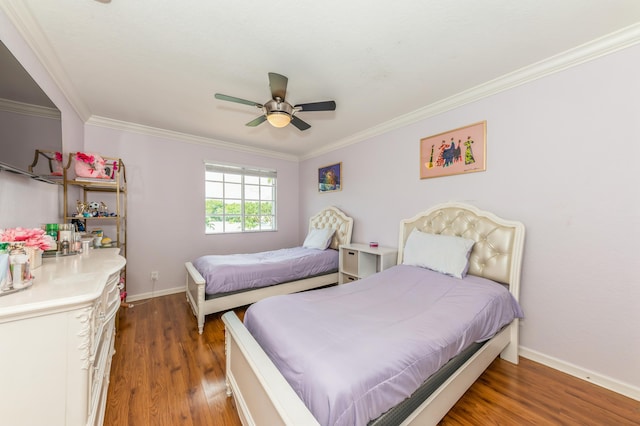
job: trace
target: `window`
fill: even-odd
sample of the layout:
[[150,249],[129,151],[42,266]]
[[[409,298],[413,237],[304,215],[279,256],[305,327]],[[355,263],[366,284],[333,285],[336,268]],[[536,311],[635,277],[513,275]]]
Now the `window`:
[[206,233],[223,233],[269,231],[276,230],[276,187],[277,171],[238,166],[205,163],[205,170],[205,229]]

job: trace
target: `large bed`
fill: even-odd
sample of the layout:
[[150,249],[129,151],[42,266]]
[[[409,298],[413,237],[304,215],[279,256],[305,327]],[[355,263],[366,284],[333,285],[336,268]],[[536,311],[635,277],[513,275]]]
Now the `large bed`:
[[[201,258],[186,263],[186,297],[197,320],[198,331],[202,335],[206,315],[250,304],[269,296],[294,293],[338,283],[337,267],[320,273],[309,270],[295,279],[281,278],[285,275],[275,272],[273,277],[266,276],[271,266],[278,264],[289,264],[289,268],[300,269],[300,261],[307,258],[302,247],[251,254],[251,261],[247,255],[208,256],[218,264],[214,268],[210,268],[212,272],[209,281],[213,280],[215,272],[226,273],[233,268],[237,276],[234,281],[243,281],[236,278],[245,274],[257,276],[264,282],[251,287],[229,289],[207,290],[211,286],[204,277],[204,268],[197,269],[195,265]],[[330,206],[311,217],[309,221],[309,235],[316,230],[333,230],[328,249],[335,257],[337,263],[339,245],[350,244],[353,227],[353,219],[336,207]],[[290,259],[285,261],[285,256]]]
[[[400,222],[398,266],[359,281],[299,295],[270,298],[256,304],[246,311],[244,325],[232,311],[223,315],[226,331],[226,378],[228,395],[233,395],[243,425],[292,425],[349,424],[385,424],[421,425],[436,424],[498,355],[513,363],[518,363],[518,318],[523,317],[518,305],[521,265],[525,231],[522,223],[502,219],[491,213],[461,203],[444,203]],[[354,293],[381,292],[388,299],[378,307],[382,313],[385,304],[392,305],[404,298],[414,305],[403,309],[408,319],[423,302],[435,316],[425,317],[425,321],[433,323],[439,339],[447,342],[438,362],[435,373],[410,365],[417,373],[402,376],[401,381],[418,382],[410,398],[398,402],[380,417],[365,417],[349,412],[336,418],[317,411],[325,402],[313,402],[313,388],[303,387],[301,376],[310,376],[314,382],[326,382],[325,377],[335,375],[353,389],[360,387],[360,382],[351,383],[346,377],[356,376],[355,367],[403,350],[406,341],[414,339],[419,332],[407,331],[387,323],[388,314],[374,316],[374,328],[359,320],[368,315],[360,306],[371,302],[354,303]],[[459,311],[452,310],[463,299],[478,304],[476,294],[462,293],[453,300],[458,288],[470,287],[475,292],[479,286],[487,286],[502,299],[511,299],[512,308],[502,308],[490,326],[461,325],[465,331],[458,337],[445,336],[444,318],[456,313],[465,318],[466,307]],[[459,240],[471,247],[463,270],[454,270],[455,278],[415,266],[416,235],[438,241]],[[445,280],[443,294],[433,299],[449,299],[449,305],[432,307],[424,295],[414,296],[412,286],[421,286],[424,274],[442,275],[439,279]],[[399,384],[386,379],[377,386],[384,389],[378,396],[367,391],[364,397],[352,402],[336,400],[343,405],[360,405],[366,410],[369,401],[398,398]],[[378,336],[387,327],[398,342],[385,345],[383,355],[367,359],[353,358],[346,342],[353,346],[370,346],[354,358],[379,350]],[[285,324],[285,337],[275,337],[275,343],[268,341],[284,324],[296,321],[283,321],[283,312],[291,310],[300,325],[292,328]],[[308,347],[308,353],[301,356],[287,340],[298,340]],[[317,343],[320,333],[339,336],[330,343]],[[363,339],[366,327],[374,331],[371,339]],[[343,316],[349,320],[341,324],[332,322],[334,318]],[[450,341],[457,347],[455,353],[448,353]],[[400,296],[396,298],[388,287],[395,287]],[[480,333],[466,335],[472,328]],[[326,320],[321,317],[322,311],[328,312]],[[514,310],[510,318],[505,313],[510,309]],[[418,372],[426,375],[423,384]],[[344,358],[328,359],[337,354]],[[405,315],[397,312],[390,316]]]

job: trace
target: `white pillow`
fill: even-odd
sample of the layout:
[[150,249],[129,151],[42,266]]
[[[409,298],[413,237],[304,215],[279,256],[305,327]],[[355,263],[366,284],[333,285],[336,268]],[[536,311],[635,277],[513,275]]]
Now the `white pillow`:
[[334,232],[334,230],[330,228],[321,228],[323,229],[312,228],[309,232],[303,243],[303,247],[308,248],[323,250],[327,249],[330,245]]
[[468,268],[468,258],[475,241],[473,240],[460,237],[425,233],[418,230],[414,229],[408,238],[404,249],[403,264],[417,266],[426,268],[462,279],[466,275]]

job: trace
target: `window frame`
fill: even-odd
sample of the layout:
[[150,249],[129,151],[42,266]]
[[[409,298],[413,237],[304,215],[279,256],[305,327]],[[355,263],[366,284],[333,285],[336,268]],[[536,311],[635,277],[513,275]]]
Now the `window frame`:
[[[277,231],[277,170],[273,169],[205,161],[205,235],[214,235],[240,233],[271,232]],[[216,200],[221,201],[222,213],[210,212],[209,200]],[[216,183],[220,185],[221,195],[213,196],[209,190],[209,183]],[[211,225],[212,217],[221,217],[221,221],[215,222],[222,225],[222,231],[216,231]],[[227,227],[231,225],[230,217],[239,219],[240,229],[227,230]],[[248,203],[257,203],[257,213],[247,213],[247,207]],[[227,192],[235,185],[239,185],[239,194],[228,195]],[[240,205],[240,212],[227,212],[227,206],[236,206]],[[270,203],[270,212],[263,214],[262,209],[265,203]],[[252,188],[256,197],[247,199],[247,190]],[[220,179],[210,179],[210,173],[222,174]],[[262,199],[265,189],[269,191],[272,198]],[[264,227],[270,224],[268,228]]]

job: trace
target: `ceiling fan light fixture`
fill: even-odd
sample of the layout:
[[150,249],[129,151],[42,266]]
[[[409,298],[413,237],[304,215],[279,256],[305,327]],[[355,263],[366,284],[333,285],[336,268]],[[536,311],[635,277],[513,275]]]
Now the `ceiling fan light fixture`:
[[267,120],[273,127],[280,128],[287,126],[291,122],[291,117],[288,113],[280,111],[274,111],[267,114]]
[[291,124],[301,131],[305,131],[311,127],[309,124],[299,118],[295,113],[306,111],[333,111],[337,108],[335,101],[329,101],[305,103],[294,106],[285,100],[286,90],[288,79],[284,76],[276,73],[268,72],[272,99],[263,104],[219,93],[214,94],[216,99],[253,106],[261,110],[263,114],[246,124],[246,126],[255,127],[266,121],[272,126],[276,128],[283,128]]

